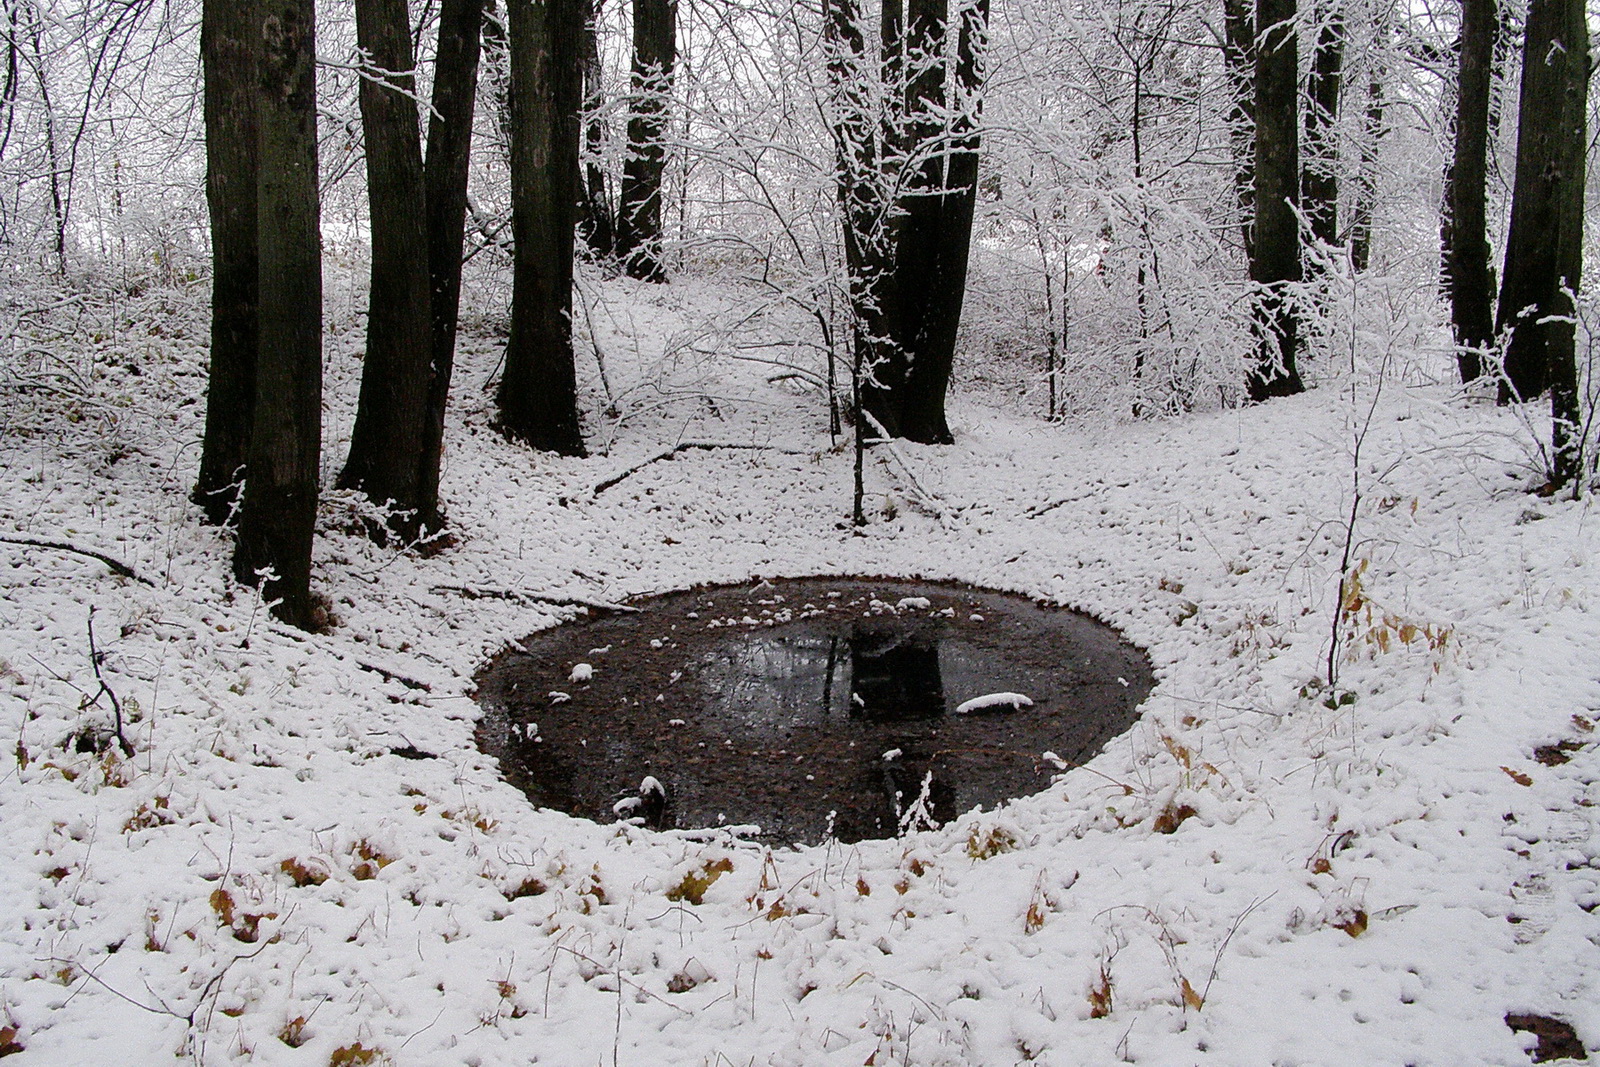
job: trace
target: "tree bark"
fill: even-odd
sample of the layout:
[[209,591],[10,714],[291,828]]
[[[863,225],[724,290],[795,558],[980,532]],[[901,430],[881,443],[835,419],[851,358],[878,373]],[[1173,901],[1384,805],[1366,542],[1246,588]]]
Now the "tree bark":
[[232,519],[243,482],[253,417],[257,342],[257,139],[255,59],[259,44],[259,25],[251,20],[251,0],[206,0],[202,17],[201,47],[204,71],[204,101],[207,165],[206,189],[209,212],[213,263],[210,350],[206,419],[199,473],[192,497],[210,522],[221,524]]
[[360,488],[373,502],[397,508],[389,525],[407,539],[437,523],[436,501],[423,501],[422,466],[432,372],[430,290],[426,201],[407,0],[356,0],[357,40],[373,67],[359,83],[359,100],[365,137],[371,243],[371,261],[367,345],[357,413],[348,459],[338,482],[340,488]]
[[1450,241],[1447,249],[1448,283],[1459,373],[1463,383],[1470,383],[1482,375],[1482,353],[1493,343],[1493,291],[1486,226],[1486,173],[1491,76],[1498,19],[1495,0],[1462,0],[1462,19],[1454,145],[1449,186]]
[[1337,132],[1346,28],[1339,0],[1333,0],[1323,14],[1308,80],[1305,126],[1306,149],[1302,179],[1302,205],[1313,239],[1330,248],[1339,244],[1337,162]]
[[632,89],[633,103],[628,129],[628,154],[624,165],[616,227],[616,248],[630,277],[661,283],[667,279],[662,263],[662,181],[665,165],[665,142],[668,108],[676,59],[676,0],[634,0]]
[[276,601],[274,615],[307,630],[317,623],[309,590],[311,553],[318,492],[321,400],[321,278],[313,0],[260,0],[253,10],[261,42],[258,76],[260,139],[258,205],[260,340],[256,365],[255,410],[233,567],[239,581],[262,586],[263,595]]
[[469,171],[481,46],[484,0],[443,0],[424,171],[431,324],[431,372],[422,446],[419,505],[430,527],[443,526],[438,500],[444,426],[457,340]]
[[1588,41],[1580,0],[1533,0],[1528,11],[1524,41],[1515,178],[1496,331],[1507,339],[1500,402],[1533,399],[1550,386],[1553,364],[1569,359],[1573,328],[1570,322],[1542,321],[1552,316],[1571,316],[1572,306],[1562,287],[1576,290],[1581,249],[1582,153],[1572,151],[1573,140],[1582,141],[1588,70]]
[[1304,388],[1296,367],[1298,335],[1291,290],[1302,279],[1298,219],[1299,172],[1296,13],[1295,0],[1256,0],[1257,52],[1255,84],[1256,140],[1255,167],[1255,220],[1251,277],[1261,290],[1256,309],[1259,349],[1247,382],[1247,395],[1254,401],[1299,393]]
[[587,0],[509,0],[513,230],[515,235],[511,334],[498,396],[503,431],[540,449],[576,456],[585,454],[578,417],[571,319],[574,238],[579,189],[579,134],[582,97],[582,37],[588,9]]

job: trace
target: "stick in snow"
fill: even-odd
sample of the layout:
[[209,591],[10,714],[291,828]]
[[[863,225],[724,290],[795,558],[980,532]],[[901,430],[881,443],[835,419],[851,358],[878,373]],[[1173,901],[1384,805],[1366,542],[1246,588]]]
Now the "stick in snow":
[[98,551],[86,549],[63,542],[5,536],[0,536],[0,543],[63,551],[94,559],[104,564],[116,574],[153,587],[153,583],[136,572],[129,566],[116,559]]
[[609,478],[597,483],[591,491],[591,497],[596,497],[606,490],[613,487],[634,474],[657,462],[671,458],[684,451],[728,449],[741,450],[769,450],[791,455],[810,455],[805,451],[755,443],[686,441],[662,450]]
[[963,702],[955,709],[957,714],[964,714],[1002,708],[1016,709],[1033,706],[1033,700],[1026,695],[1012,692],[998,692],[973,698]]

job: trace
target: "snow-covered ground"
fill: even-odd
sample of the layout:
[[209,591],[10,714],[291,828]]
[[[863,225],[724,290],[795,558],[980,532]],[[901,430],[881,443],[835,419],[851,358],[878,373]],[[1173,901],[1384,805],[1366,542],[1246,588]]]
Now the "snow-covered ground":
[[[66,305],[22,320],[46,348],[58,326],[82,342],[78,362],[15,354],[0,413],[0,537],[64,542],[116,556],[150,585],[64,551],[0,543],[0,1019],[29,1063],[590,1064],[1520,1064],[1532,1039],[1507,1028],[1507,1012],[1560,1016],[1600,1047],[1600,843],[1594,838],[1600,695],[1600,564],[1593,506],[1532,498],[1520,416],[1438,385],[1386,382],[1355,465],[1351,448],[1373,398],[1371,378],[1343,378],[1300,398],[1164,423],[1054,425],[965,396],[952,405],[958,444],[868,458],[869,527],[849,529],[850,453],[830,443],[822,401],[766,378],[774,367],[719,358],[695,324],[734,297],[691,284],[651,290],[618,283],[590,317],[608,363],[604,386],[584,351],[592,459],[565,460],[510,447],[489,428],[494,339],[469,336],[458,375],[444,488],[456,544],[427,560],[367,543],[351,496],[327,502],[314,570],[338,623],[323,637],[286,632],[228,580],[228,542],[184,499],[198,458],[204,327],[190,297]],[[1137,727],[1044,793],[901,840],[779,851],[594,824],[530,807],[473,748],[472,674],[507,642],[574,613],[533,596],[609,601],[706,582],[853,572],[961,580],[1084,608],[1147,648],[1160,680]],[[362,331],[343,319],[329,331],[328,471],[343,459]],[[1354,473],[1360,474],[1352,557],[1360,583],[1333,693],[1322,690]],[[103,681],[127,713],[134,754],[79,752],[78,736],[110,721],[88,646],[91,610]],[[593,493],[600,483],[683,440],[777,447],[683,451]],[[1546,767],[1534,750],[1565,741],[1570,762]]]

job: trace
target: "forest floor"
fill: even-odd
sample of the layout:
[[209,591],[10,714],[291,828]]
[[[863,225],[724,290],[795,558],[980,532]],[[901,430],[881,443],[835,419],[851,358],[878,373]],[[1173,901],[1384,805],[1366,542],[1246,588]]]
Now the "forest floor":
[[[721,344],[707,323],[735,315],[739,294],[695,285],[616,286],[589,319],[608,374],[583,353],[591,459],[531,455],[495,434],[488,391],[501,342],[472,332],[461,355],[443,486],[454,541],[433,556],[370,544],[354,495],[326,496],[313,579],[335,619],[323,636],[286,631],[229,580],[229,541],[185,499],[199,456],[206,326],[196,293],[11,295],[20,331],[0,387],[0,920],[0,1053],[22,1064],[118,1063],[861,1065],[1058,1064],[1517,1064],[1534,1043],[1507,1015],[1562,1019],[1600,1048],[1600,738],[1600,537],[1592,504],[1532,496],[1536,413],[1501,409],[1430,378],[1428,364],[1361,358],[1301,398],[1162,421],[1048,424],[993,392],[955,396],[955,446],[874,450],[867,467],[869,525],[852,529],[850,449],[831,441],[821,394],[721,352],[792,362],[781,331],[761,350]],[[602,601],[761,577],[856,574],[962,581],[1078,608],[1111,623],[1148,653],[1158,681],[1136,725],[1039,794],[900,839],[788,849],[595,823],[532,807],[474,747],[474,675],[509,643]],[[360,319],[329,299],[326,467],[330,484],[349,436],[362,340]],[[142,580],[119,576],[96,558],[19,541],[63,543],[115,557]],[[1335,619],[1350,516],[1350,611]],[[132,755],[104,740],[119,704]],[[687,441],[756,447],[691,449],[644,462]]]

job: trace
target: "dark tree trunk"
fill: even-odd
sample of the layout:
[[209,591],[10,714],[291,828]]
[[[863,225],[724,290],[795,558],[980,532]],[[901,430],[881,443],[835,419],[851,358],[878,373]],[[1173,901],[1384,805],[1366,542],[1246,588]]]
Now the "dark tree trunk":
[[432,368],[427,218],[409,19],[405,0],[356,0],[357,40],[375,68],[359,81],[359,98],[365,141],[372,245],[367,344],[357,413],[348,460],[339,479],[339,488],[359,488],[376,504],[388,503],[406,514],[394,516],[390,524],[406,538],[437,524],[436,501],[423,501],[422,462]]
[[990,0],[977,0],[961,10],[955,73],[957,108],[948,121],[949,145],[937,203],[939,213],[931,275],[932,286],[920,302],[925,308],[907,376],[901,431],[907,439],[925,443],[952,443],[944,406],[952,370],[968,270],[971,233],[974,219],[979,163],[982,70],[981,64],[986,42]]
[[1496,330],[1503,337],[1508,330],[1500,401],[1533,399],[1550,386],[1553,363],[1570,359],[1573,329],[1571,322],[1540,321],[1551,316],[1571,316],[1572,306],[1562,287],[1576,290],[1580,260],[1583,157],[1571,149],[1573,138],[1582,139],[1588,70],[1587,32],[1579,0],[1533,0],[1528,11],[1524,41],[1515,180]]
[[1312,67],[1308,81],[1305,126],[1306,151],[1302,179],[1302,208],[1309,224],[1311,238],[1330,248],[1339,243],[1337,165],[1337,127],[1346,36],[1344,17],[1337,0],[1333,1],[1323,18],[1313,56]]
[[206,0],[201,20],[207,164],[206,191],[210,217],[213,264],[210,357],[205,431],[198,478],[192,497],[213,524],[230,520],[238,503],[250,440],[254,403],[258,297],[257,236],[257,138],[255,55],[259,47],[260,25],[253,20],[250,0]]
[[255,413],[233,565],[236,578],[251,585],[261,582],[264,596],[277,601],[273,614],[294,625],[309,629],[316,623],[309,588],[311,553],[318,492],[321,400],[321,285],[313,0],[259,0],[253,7],[262,45],[258,73],[260,139],[258,205],[260,339],[256,364]]
[[427,253],[430,279],[431,349],[432,363],[421,459],[421,503],[430,524],[442,524],[439,508],[439,483],[442,460],[444,423],[451,383],[458,325],[469,167],[474,119],[484,0],[443,0],[442,4],[424,176],[427,223]]
[[1297,320],[1290,291],[1302,278],[1297,216],[1299,177],[1296,12],[1295,0],[1256,0],[1257,45],[1256,86],[1255,222],[1250,277],[1261,289],[1256,311],[1259,350],[1247,381],[1247,395],[1255,401],[1302,392],[1304,388],[1296,368]]
[[574,239],[579,189],[579,143],[582,94],[583,34],[588,8],[587,0],[509,0],[511,87],[511,183],[515,242],[511,332],[498,397],[503,431],[540,449],[576,456],[585,454],[578,417],[571,320]]
[[1253,0],[1224,0],[1224,60],[1231,94],[1228,121],[1234,161],[1234,183],[1241,214],[1241,234],[1247,261],[1253,262],[1255,116],[1254,112],[1255,40]]
[[628,154],[624,164],[616,226],[616,248],[630,277],[660,283],[667,279],[662,265],[662,180],[664,171],[667,116],[676,56],[676,0],[634,0],[634,51],[632,72],[633,112],[628,125]]
[[1463,383],[1474,381],[1482,375],[1482,354],[1493,341],[1493,293],[1486,225],[1486,170],[1492,65],[1498,21],[1495,0],[1462,0],[1462,21],[1453,160],[1450,169],[1448,215],[1450,220],[1447,277],[1459,372]]
[[578,227],[580,235],[592,254],[599,257],[610,257],[616,250],[615,231],[606,179],[599,161],[605,138],[605,130],[601,120],[601,111],[604,101],[601,64],[596,23],[599,6],[597,2],[585,29],[583,78],[584,82],[585,149],[584,184]]

